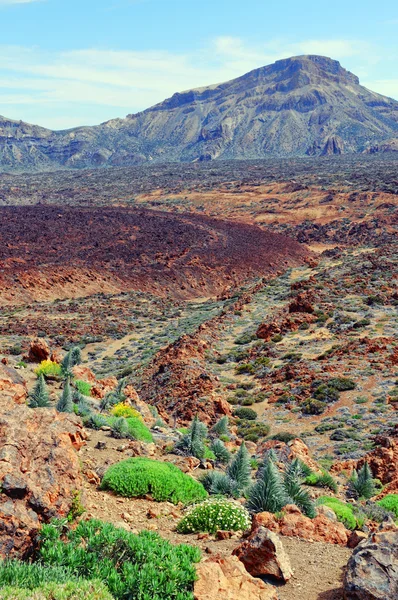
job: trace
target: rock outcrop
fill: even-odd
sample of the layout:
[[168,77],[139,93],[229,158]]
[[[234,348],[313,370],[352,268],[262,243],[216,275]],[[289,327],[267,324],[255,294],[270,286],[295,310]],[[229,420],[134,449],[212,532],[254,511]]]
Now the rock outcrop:
[[283,536],[296,537],[306,540],[315,541],[319,541],[346,546],[350,533],[342,523],[329,519],[325,514],[318,514],[313,520],[302,514],[300,510],[294,505],[286,505],[283,510],[283,516],[277,518],[274,514],[266,512],[260,513],[254,516],[252,526],[252,532],[254,532],[260,527],[264,527]]
[[80,448],[86,436],[78,418],[50,409],[34,409],[10,403],[6,395],[0,393],[0,557],[22,556],[29,552],[41,523],[48,522],[51,518],[66,516],[70,510],[73,494],[80,489],[82,483],[79,461],[75,450]]
[[398,596],[398,530],[393,523],[389,526],[371,535],[369,539],[362,542],[358,545],[348,563],[344,583],[344,600],[396,600]]
[[262,526],[260,526],[253,530],[251,534],[239,547],[234,550],[233,555],[237,556],[250,574],[256,577],[263,576],[270,576],[279,581],[285,582],[289,580],[293,574],[289,558],[284,550],[282,543],[278,535]]
[[277,594],[274,587],[265,583],[261,580],[253,577],[247,572],[244,566],[237,557],[232,556],[227,558],[211,558],[200,563],[197,567],[197,571],[198,579],[195,584],[194,591],[194,600],[277,600]]
[[1,363],[0,366],[0,396],[2,404],[11,406],[15,403],[20,404],[24,404],[28,394],[26,383],[23,377],[13,368]]

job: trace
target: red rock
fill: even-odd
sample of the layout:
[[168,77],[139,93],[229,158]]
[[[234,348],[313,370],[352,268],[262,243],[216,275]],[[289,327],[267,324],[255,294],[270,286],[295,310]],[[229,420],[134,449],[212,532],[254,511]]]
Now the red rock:
[[25,404],[28,394],[26,383],[22,376],[13,368],[0,364],[0,393],[1,399],[7,400],[10,405],[15,404]]
[[94,374],[89,367],[82,365],[77,365],[73,367],[72,371],[75,378],[81,380],[91,383],[96,383],[96,378]]
[[211,558],[201,562],[197,567],[197,571],[198,579],[195,583],[194,590],[194,600],[277,600],[277,596],[275,588],[259,579],[253,578],[246,570],[244,566],[237,557],[232,556],[227,558]]
[[50,356],[50,350],[47,343],[43,338],[37,338],[31,341],[27,359],[29,362],[33,362],[38,363],[44,360],[48,360]]
[[252,526],[252,531],[255,531],[258,527],[262,526],[282,535],[290,537],[298,537],[306,540],[319,541],[345,546],[347,545],[349,533],[342,523],[329,520],[325,515],[318,515],[313,519],[306,517],[295,505],[288,505],[283,508],[283,515],[279,520],[271,513],[266,512],[260,513],[254,516]]
[[313,296],[310,292],[306,291],[298,294],[294,300],[289,304],[289,313],[305,313],[312,314],[314,311],[313,300],[314,300]]
[[107,393],[113,390],[117,387],[118,383],[117,379],[114,377],[109,377],[97,381],[91,389],[91,393],[92,397],[99,399],[104,398]]

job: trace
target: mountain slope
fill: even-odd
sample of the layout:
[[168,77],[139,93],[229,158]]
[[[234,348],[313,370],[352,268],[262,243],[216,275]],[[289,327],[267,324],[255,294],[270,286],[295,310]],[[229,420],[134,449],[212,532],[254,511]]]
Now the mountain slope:
[[244,158],[260,158],[270,156],[294,156],[361,152],[387,139],[396,137],[398,132],[398,102],[363,88],[356,76],[342,68],[339,62],[320,56],[300,56],[278,61],[272,65],[260,68],[229,82],[176,94],[158,105],[123,119],[115,119],[94,127],[82,127],[67,131],[55,132],[21,123],[3,120],[0,124],[0,165],[4,170],[12,168],[90,167],[95,166],[137,164],[148,160],[160,162]]

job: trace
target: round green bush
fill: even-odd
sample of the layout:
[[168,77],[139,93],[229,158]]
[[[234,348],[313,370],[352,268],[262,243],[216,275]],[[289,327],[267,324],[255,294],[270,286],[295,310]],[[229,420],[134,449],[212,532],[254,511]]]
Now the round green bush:
[[181,533],[194,533],[203,532],[214,533],[219,530],[236,531],[245,531],[250,527],[251,521],[249,513],[243,506],[232,501],[222,498],[212,498],[205,501],[190,508],[185,515],[177,525],[177,531]]
[[381,500],[377,502],[377,504],[385,509],[390,512],[394,513],[397,519],[398,517],[398,494],[388,494]]
[[175,504],[179,503],[188,504],[202,500],[207,497],[207,493],[202,484],[183,472],[173,464],[166,462],[162,462],[142,457],[128,459],[111,466],[105,473],[100,488],[110,490],[119,495],[127,497],[142,497],[149,494],[155,501],[169,501]]
[[239,408],[234,410],[234,416],[245,420],[256,420],[257,418],[257,413],[253,410],[254,409],[242,407],[244,408]]

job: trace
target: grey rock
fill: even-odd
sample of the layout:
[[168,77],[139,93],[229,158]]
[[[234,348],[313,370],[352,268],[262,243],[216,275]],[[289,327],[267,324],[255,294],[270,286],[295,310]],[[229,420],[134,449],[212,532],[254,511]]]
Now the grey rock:
[[398,596],[398,530],[393,522],[384,525],[385,529],[372,534],[369,538],[358,545],[348,563],[344,583],[344,600],[397,600]]

